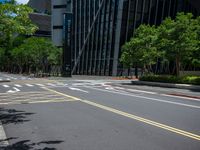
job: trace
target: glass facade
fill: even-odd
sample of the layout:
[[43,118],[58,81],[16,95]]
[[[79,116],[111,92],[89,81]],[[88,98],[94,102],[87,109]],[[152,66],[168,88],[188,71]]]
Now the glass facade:
[[182,11],[187,12],[191,12],[194,14],[199,15],[198,10],[190,4],[189,0],[72,0],[72,11],[73,17],[72,38],[73,36],[72,45],[72,58],[73,74],[98,75],[117,75],[120,65],[118,60],[120,56],[120,49],[123,44],[130,39],[133,35],[134,30],[141,24],[152,24],[159,25],[163,19],[165,19],[168,15],[174,18],[177,12]]

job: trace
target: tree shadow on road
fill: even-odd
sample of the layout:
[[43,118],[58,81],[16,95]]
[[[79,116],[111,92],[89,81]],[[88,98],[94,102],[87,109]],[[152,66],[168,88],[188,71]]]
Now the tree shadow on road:
[[20,111],[15,109],[8,109],[0,108],[0,120],[3,125],[12,124],[10,123],[17,124],[18,124],[30,121],[31,120],[26,119],[28,118],[26,117],[34,114],[36,113],[28,113],[24,111]]
[[[7,146],[0,146],[0,148],[0,150],[57,150],[57,149],[53,147],[53,145],[62,143],[63,142],[65,141],[55,140],[57,141],[42,141],[37,143],[33,143],[29,140],[22,140],[24,141],[19,141],[13,144]],[[0,144],[1,145],[1,142],[8,141],[15,139],[18,139],[16,138],[11,138],[3,140],[2,141],[1,139]]]

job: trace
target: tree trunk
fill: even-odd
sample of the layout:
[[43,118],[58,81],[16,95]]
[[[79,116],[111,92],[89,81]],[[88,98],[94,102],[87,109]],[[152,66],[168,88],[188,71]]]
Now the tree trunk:
[[176,57],[176,76],[179,76],[180,74],[180,56],[178,54]]

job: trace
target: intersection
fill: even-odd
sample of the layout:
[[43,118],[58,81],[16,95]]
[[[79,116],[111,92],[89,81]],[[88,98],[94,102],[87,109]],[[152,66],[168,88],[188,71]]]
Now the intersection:
[[[128,83],[131,81],[118,81],[107,79],[59,79],[60,80],[52,79],[23,78],[19,76],[20,80],[14,79],[9,82],[4,82],[0,83],[0,107],[1,133],[5,132],[0,137],[0,148],[3,150],[9,150],[13,149],[20,150],[45,150],[49,149],[58,150],[64,150],[68,149],[77,150],[114,150],[128,150],[132,149],[165,150],[174,149],[189,150],[198,150],[200,146],[200,120],[199,116],[200,112],[200,99],[198,99],[199,93],[191,91],[183,90],[133,86]],[[196,98],[183,97],[169,95],[178,91],[190,95],[195,95]]]

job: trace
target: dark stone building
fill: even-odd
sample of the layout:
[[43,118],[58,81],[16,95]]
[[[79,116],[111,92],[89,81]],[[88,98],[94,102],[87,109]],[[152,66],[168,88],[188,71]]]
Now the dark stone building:
[[51,15],[50,17],[51,11],[51,0],[29,0],[28,5],[30,7],[33,9],[34,9],[34,13],[29,14],[29,16],[33,23],[37,25],[39,29],[38,29],[34,35],[34,36],[45,37],[51,37]]
[[[64,65],[71,66],[73,74],[100,75],[118,75],[120,67],[119,60],[122,45],[132,37],[135,30],[140,24],[145,24],[158,25],[168,16],[175,17],[178,12],[191,12],[195,15],[200,15],[200,9],[199,0],[57,0],[53,0],[53,6],[52,19],[56,20],[55,16],[60,16],[60,19],[66,19],[55,25],[56,21],[54,21],[52,26],[54,34],[53,33],[53,38],[58,44],[58,39],[56,30],[60,27],[58,32],[63,33],[62,37],[65,37],[60,41],[61,47],[63,43],[65,49]],[[69,20],[73,22],[70,30],[71,34],[67,33],[69,26],[65,26]],[[63,12],[72,16],[72,20],[63,16]],[[59,15],[59,9],[62,9],[61,13]],[[70,59],[70,64],[65,64],[67,62],[69,63],[68,59]],[[70,36],[70,43],[69,40],[69,34]]]

